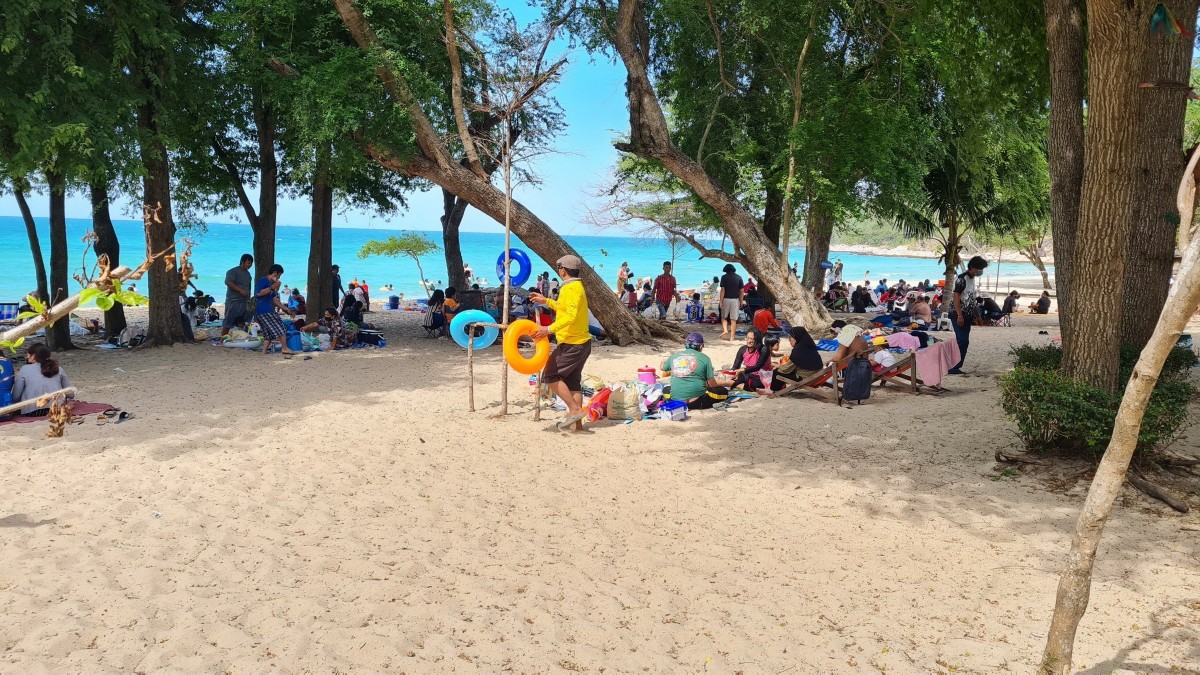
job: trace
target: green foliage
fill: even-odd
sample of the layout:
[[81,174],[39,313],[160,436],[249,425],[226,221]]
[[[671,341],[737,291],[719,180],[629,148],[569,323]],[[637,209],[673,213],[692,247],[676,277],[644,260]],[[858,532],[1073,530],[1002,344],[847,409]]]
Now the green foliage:
[[411,257],[415,259],[439,251],[441,247],[424,235],[416,233],[406,233],[399,236],[390,236],[385,240],[371,240],[365,243],[356,255],[360,260],[372,256],[385,256],[396,257],[403,255]]
[[[1012,349],[1016,368],[1001,377],[1001,404],[1006,415],[1016,423],[1019,435],[1029,450],[1053,448],[1101,453],[1110,439],[1122,392],[1110,393],[1067,377],[1058,371],[1062,361],[1062,349],[1054,346],[1037,347],[1022,345]],[[1188,422],[1188,405],[1198,391],[1185,377],[1197,363],[1197,356],[1189,349],[1177,346],[1167,358],[1144,415],[1138,438],[1137,452],[1153,452],[1169,445]],[[1123,349],[1121,355],[1121,382],[1127,381],[1139,355],[1138,349]]]

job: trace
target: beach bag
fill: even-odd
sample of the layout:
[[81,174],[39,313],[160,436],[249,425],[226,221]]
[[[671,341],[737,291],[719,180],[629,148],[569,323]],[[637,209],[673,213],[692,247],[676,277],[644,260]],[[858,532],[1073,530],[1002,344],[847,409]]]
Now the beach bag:
[[845,369],[842,390],[842,399],[849,401],[858,401],[861,405],[862,401],[869,399],[871,390],[873,371],[871,360],[862,356],[857,356],[851,360]]
[[641,396],[636,385],[631,382],[627,382],[610,391],[607,409],[607,415],[610,420],[618,421],[631,420],[641,420],[643,416]]

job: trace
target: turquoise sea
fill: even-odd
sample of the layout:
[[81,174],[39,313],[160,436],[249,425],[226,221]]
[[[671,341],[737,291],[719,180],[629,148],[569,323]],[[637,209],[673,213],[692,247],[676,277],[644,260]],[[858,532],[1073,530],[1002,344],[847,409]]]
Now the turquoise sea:
[[[384,238],[400,231],[383,229],[335,228],[333,232],[334,262],[340,265],[344,284],[356,278],[368,282],[376,299],[392,294],[374,290],[388,283],[407,297],[423,297],[416,266],[411,259],[371,258],[359,260],[355,254],[367,240]],[[634,237],[568,235],[567,239],[604,278],[615,281],[621,262],[627,262],[638,277],[658,275],[663,261],[672,259],[672,248],[665,240]],[[194,239],[193,264],[199,274],[196,286],[222,300],[224,272],[237,263],[241,254],[251,252],[252,233],[248,225],[212,223],[201,231],[180,231],[179,236]],[[0,216],[0,302],[14,301],[35,287],[33,265],[23,220],[18,217]],[[843,260],[845,280],[861,281],[868,270],[873,281],[881,278],[915,280],[940,278],[940,266],[935,259],[860,255],[834,253],[829,258]],[[303,227],[278,227],[275,261],[285,267],[284,284],[305,288],[310,229]],[[503,233],[462,232],[461,241],[464,261],[471,265],[476,275],[496,281],[496,260],[502,252]],[[721,272],[724,262],[710,259],[698,260],[698,254],[690,248],[679,248],[675,255],[675,273],[682,288],[693,287]],[[144,252],[145,242],[141,221],[113,221],[122,245],[122,259],[126,264],[138,261]],[[71,272],[76,274],[81,266],[84,235],[90,230],[91,220],[67,219]],[[435,283],[447,280],[444,256],[440,251],[421,260],[426,278]],[[1000,278],[1037,276],[1038,272],[1031,264],[1002,263]],[[48,220],[38,219],[43,253],[49,262]],[[535,273],[551,269],[547,264],[535,259]],[[803,263],[803,250],[793,249],[792,258]],[[430,238],[439,242],[441,232],[428,232]],[[514,246],[528,250],[514,235]],[[721,242],[708,242],[715,248]]]

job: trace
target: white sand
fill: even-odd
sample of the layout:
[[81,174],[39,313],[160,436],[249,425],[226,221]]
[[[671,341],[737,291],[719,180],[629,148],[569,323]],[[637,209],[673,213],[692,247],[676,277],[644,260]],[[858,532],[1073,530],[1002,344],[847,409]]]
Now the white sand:
[[[113,403],[138,415],[125,424],[72,426],[64,439],[43,439],[44,424],[0,427],[4,471],[0,477],[0,663],[10,672],[223,671],[343,672],[549,671],[690,672],[1031,672],[1040,654],[1068,537],[1086,484],[1058,494],[1034,478],[1001,476],[992,452],[1018,444],[999,410],[994,377],[1007,367],[1010,343],[1047,340],[1053,318],[1017,317],[1015,329],[976,329],[965,376],[946,383],[954,390],[939,397],[885,391],[854,410],[811,399],[753,400],[730,412],[701,412],[688,421],[598,425],[592,434],[563,436],[530,419],[525,378],[513,375],[511,416],[496,421],[499,349],[485,351],[477,368],[479,413],[467,413],[464,353],[447,340],[422,340],[415,315],[373,314],[388,325],[389,348],[322,354],[310,361],[195,345],[127,353],[77,352],[62,360],[85,400]],[[1077,664],[1095,673],[1200,669],[1200,538],[1197,515],[1178,516],[1130,492],[1109,525],[1096,569],[1091,606],[1077,641]],[[608,379],[632,378],[638,366],[661,360],[664,348],[596,348],[587,370]],[[711,345],[716,364],[732,360],[733,346]]]

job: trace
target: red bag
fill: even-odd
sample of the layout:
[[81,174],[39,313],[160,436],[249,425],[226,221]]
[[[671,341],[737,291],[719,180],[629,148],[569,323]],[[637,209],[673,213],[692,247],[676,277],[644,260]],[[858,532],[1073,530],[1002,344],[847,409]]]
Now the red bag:
[[607,416],[607,407],[611,391],[610,387],[604,387],[593,395],[586,408],[587,415],[590,422],[595,422]]

